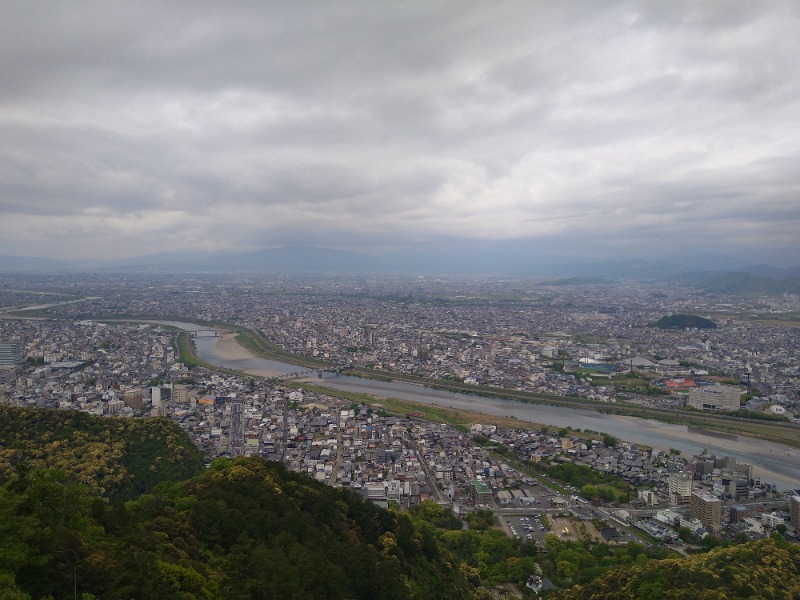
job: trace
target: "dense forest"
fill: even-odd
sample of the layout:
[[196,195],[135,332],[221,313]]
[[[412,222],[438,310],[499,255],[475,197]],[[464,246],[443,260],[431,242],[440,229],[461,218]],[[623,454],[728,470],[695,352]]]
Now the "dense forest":
[[[535,596],[524,584],[532,574],[545,577],[557,598],[738,598],[757,588],[764,598],[793,598],[797,592],[799,550],[779,540],[766,540],[687,559],[674,559],[668,549],[631,544],[617,547],[587,540],[566,541],[548,533],[544,549],[511,537],[495,527],[491,510],[470,514],[468,531],[449,509],[428,500],[406,512],[377,508],[350,491],[333,488],[261,458],[217,459],[205,470],[200,456],[180,427],[164,419],[130,420],[94,417],[69,411],[30,410],[0,407],[0,598],[19,599],[59,598],[148,599],[350,598],[485,599],[509,586],[529,597]],[[685,589],[687,594],[666,595],[665,589]],[[742,579],[739,567],[752,575]]]

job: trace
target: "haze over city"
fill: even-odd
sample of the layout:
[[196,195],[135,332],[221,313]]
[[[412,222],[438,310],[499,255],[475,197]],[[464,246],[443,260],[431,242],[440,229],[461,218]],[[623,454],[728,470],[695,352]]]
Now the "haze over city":
[[420,1],[0,0],[0,544],[1,598],[245,598],[389,600],[799,599],[800,580],[800,0],[685,0],[446,0]]
[[4,2],[0,37],[2,89],[0,96],[0,211],[4,223],[0,254],[67,259],[120,259],[163,252],[241,252],[299,244],[353,251],[377,257],[473,251],[507,258],[528,255],[599,259],[622,257],[723,257],[732,263],[791,265],[798,263],[800,163],[800,5],[790,2],[595,2],[211,3]]

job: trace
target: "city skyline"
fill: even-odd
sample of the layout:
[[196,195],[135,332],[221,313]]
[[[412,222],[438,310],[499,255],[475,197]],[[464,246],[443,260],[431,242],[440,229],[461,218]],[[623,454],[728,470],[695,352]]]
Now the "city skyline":
[[4,5],[0,105],[0,209],[4,224],[0,254],[67,259],[120,259],[162,252],[240,252],[295,245],[338,248],[378,257],[452,252],[475,247],[506,258],[537,253],[573,258],[715,256],[750,265],[761,261],[788,266],[799,262],[800,67],[797,63],[800,11],[794,3],[590,3],[373,3],[265,4],[43,2]]

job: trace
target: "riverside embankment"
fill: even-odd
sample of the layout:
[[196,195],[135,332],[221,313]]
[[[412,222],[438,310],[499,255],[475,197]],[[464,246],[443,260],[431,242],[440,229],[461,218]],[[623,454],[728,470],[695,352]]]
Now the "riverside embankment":
[[[777,484],[782,489],[800,486],[800,450],[787,445],[733,434],[692,427],[679,423],[665,423],[658,420],[615,414],[607,414],[575,407],[547,404],[535,404],[473,393],[459,393],[401,381],[381,381],[339,374],[323,373],[322,377],[314,376],[302,380],[337,390],[364,393],[379,397],[392,397],[415,402],[478,412],[498,416],[511,416],[521,421],[607,433],[622,440],[665,450],[675,448],[689,455],[707,450],[713,454],[734,456],[741,461],[753,464],[759,477]],[[281,361],[260,357],[237,343],[235,334],[229,333],[214,337],[195,337],[194,341],[197,354],[202,361],[229,370],[257,376],[274,377],[298,371],[298,366]],[[169,323],[187,329],[202,330],[208,327],[184,323]]]

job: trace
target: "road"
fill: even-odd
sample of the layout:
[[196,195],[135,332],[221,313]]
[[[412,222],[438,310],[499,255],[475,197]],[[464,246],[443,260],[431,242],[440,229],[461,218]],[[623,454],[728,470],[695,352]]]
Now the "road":
[[416,442],[412,442],[415,450],[418,456],[425,475],[428,482],[428,487],[436,498],[435,498],[437,502],[442,503],[446,501],[441,492],[436,484],[436,479],[431,473],[430,469],[427,463],[425,462],[423,454],[420,450],[419,446]]
[[337,453],[332,472],[328,481],[328,484],[332,486],[336,483],[339,471],[341,470],[343,463],[344,455],[343,446],[342,425],[341,410],[337,407]]

